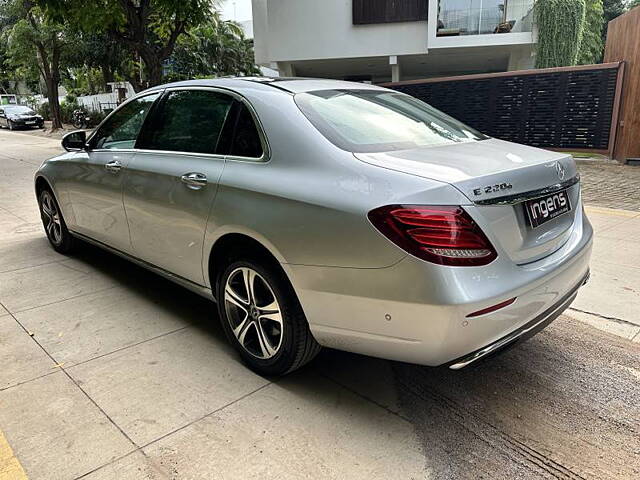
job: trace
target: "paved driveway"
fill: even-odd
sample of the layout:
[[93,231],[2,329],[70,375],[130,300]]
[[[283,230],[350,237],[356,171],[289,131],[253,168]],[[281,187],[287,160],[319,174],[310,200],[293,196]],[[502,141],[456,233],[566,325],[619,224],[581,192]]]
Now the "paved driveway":
[[[609,307],[595,300],[602,287],[581,298],[581,311],[562,317],[531,341],[475,369],[458,373],[385,361],[328,350],[303,370],[282,379],[261,378],[243,367],[225,341],[211,303],[122,260],[88,246],[72,258],[59,255],[49,248],[42,231],[32,190],[32,177],[41,160],[58,152],[57,141],[0,130],[0,479],[69,479],[277,479],[560,478],[640,478],[640,387],[640,348],[635,313],[620,310],[608,315]],[[625,229],[640,234],[640,220],[634,214],[592,209],[597,229],[616,238]],[[635,302],[638,294],[624,289],[640,271],[638,256],[606,296]],[[601,268],[621,272],[622,252],[610,262],[599,261]]]
[[578,165],[582,178],[583,197],[586,203],[590,205],[640,212],[640,166],[619,165],[613,162],[589,161],[579,161]]

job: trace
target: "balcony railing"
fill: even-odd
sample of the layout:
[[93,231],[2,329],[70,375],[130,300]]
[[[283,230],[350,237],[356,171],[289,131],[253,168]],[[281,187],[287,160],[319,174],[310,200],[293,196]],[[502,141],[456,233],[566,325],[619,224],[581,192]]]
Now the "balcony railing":
[[500,34],[516,32],[531,32],[533,25],[533,12],[534,0],[439,0],[439,7],[437,36],[477,35],[482,34]]

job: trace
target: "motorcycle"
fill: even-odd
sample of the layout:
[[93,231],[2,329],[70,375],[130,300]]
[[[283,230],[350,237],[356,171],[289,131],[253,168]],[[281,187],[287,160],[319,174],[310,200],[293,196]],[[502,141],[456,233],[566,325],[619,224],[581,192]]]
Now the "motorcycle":
[[80,129],[84,129],[88,128],[90,122],[90,118],[87,112],[83,109],[78,109],[73,112],[72,117],[72,123],[75,128]]

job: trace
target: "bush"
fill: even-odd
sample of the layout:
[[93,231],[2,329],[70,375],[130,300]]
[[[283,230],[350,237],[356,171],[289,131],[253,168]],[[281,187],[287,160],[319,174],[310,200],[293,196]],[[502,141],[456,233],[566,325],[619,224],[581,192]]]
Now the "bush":
[[77,102],[76,96],[69,95],[62,101],[60,106],[61,112],[62,122],[68,124],[72,123],[72,116],[74,111],[80,108],[80,106]]
[[100,124],[104,119],[108,115],[104,112],[100,111],[99,112],[93,111],[89,111],[87,115],[91,118],[90,119],[89,123],[91,127],[94,127]]
[[[71,124],[73,112],[77,109],[83,108],[77,102],[76,97],[70,95],[64,98],[66,99],[60,104],[62,120],[64,124]],[[98,125],[107,117],[108,112],[88,110],[87,113],[90,118],[89,126],[93,127]],[[48,102],[45,102],[36,108],[35,107],[36,112],[46,120],[51,120],[51,114]]]
[[36,112],[43,117],[47,121],[51,120],[51,111],[48,102],[44,102],[36,108]]

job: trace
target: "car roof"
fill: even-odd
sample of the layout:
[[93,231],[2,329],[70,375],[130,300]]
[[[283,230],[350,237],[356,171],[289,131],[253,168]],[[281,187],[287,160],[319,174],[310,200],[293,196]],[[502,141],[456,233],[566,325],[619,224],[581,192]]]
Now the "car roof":
[[263,89],[266,91],[272,91],[275,89],[291,94],[323,90],[387,90],[383,88],[369,84],[327,79],[322,79],[295,77],[230,77],[228,78],[222,78],[191,80],[172,83],[150,88],[145,92],[149,92],[160,89],[177,87],[206,86],[223,88],[227,88],[242,93],[243,90],[249,90]]

